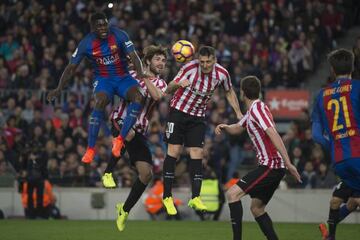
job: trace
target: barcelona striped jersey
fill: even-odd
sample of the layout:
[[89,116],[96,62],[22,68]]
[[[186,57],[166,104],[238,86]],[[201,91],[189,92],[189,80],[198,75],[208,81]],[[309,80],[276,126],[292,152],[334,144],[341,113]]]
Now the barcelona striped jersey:
[[128,74],[128,66],[126,56],[131,52],[135,51],[133,43],[130,40],[126,32],[114,27],[110,27],[107,38],[105,39],[98,38],[95,32],[90,33],[79,43],[78,47],[72,55],[70,63],[75,64],[79,64],[85,56],[91,63],[94,72],[95,78],[100,77],[108,78],[109,77],[121,77]]
[[328,137],[333,163],[337,163],[350,158],[360,158],[360,134],[359,130],[360,122],[360,80],[356,80],[345,78],[338,78],[335,82],[322,89],[316,99],[312,116],[312,120],[321,124],[323,133],[324,136]]

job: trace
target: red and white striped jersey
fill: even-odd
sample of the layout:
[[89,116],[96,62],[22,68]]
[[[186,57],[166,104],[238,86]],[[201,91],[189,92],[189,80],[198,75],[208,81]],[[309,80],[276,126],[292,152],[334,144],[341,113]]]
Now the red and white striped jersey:
[[181,88],[177,89],[172,98],[170,102],[170,107],[174,108],[178,110],[193,116],[204,117],[206,110],[208,101],[210,100],[214,92],[217,87],[221,86],[227,91],[231,90],[232,85],[231,81],[230,76],[227,70],[218,63],[215,64],[213,69],[210,74],[206,74],[202,73],[200,67],[199,60],[196,59],[186,64],[180,69],[178,73],[174,79],[175,82],[180,82],[186,79],[189,80],[190,84],[187,88]]
[[246,128],[249,135],[253,143],[259,163],[259,165],[263,165],[267,166],[272,169],[285,168],[284,161],[269,137],[265,131],[270,127],[274,127],[275,125],[272,115],[269,109],[263,102],[259,100],[255,100],[250,107],[247,112],[239,122],[242,127]]
[[[138,80],[136,77],[136,72],[134,71],[130,71],[131,76],[136,79],[139,83],[143,92],[143,94],[145,98],[145,103],[141,113],[138,118],[136,123],[135,123],[133,128],[138,132],[144,134],[146,133],[148,126],[149,122],[149,118],[153,109],[155,105],[155,101],[151,98],[150,94],[144,82],[145,81]],[[119,121],[124,120],[126,116],[127,112],[127,102],[122,99],[120,99],[119,106],[116,110],[113,111],[112,116],[112,120]],[[151,79],[152,83],[163,92],[165,92],[167,87],[167,86],[166,82],[162,79],[158,77]]]

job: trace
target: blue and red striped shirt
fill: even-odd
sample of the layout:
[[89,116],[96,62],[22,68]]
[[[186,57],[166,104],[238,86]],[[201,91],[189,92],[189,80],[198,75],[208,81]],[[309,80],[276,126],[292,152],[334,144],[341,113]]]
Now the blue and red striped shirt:
[[324,88],[320,91],[317,97],[312,115],[312,122],[319,123],[320,129],[313,129],[313,131],[321,131],[320,134],[328,138],[328,146],[331,152],[333,163],[337,163],[343,160],[353,158],[360,158],[360,133],[359,129],[360,123],[360,80],[355,80],[344,78],[338,78],[335,82]]
[[92,64],[95,77],[116,77],[123,76],[129,73],[128,70],[128,66],[126,56],[131,52],[135,51],[134,45],[125,32],[119,29],[114,27],[110,27],[108,34],[107,39],[102,39],[97,37],[96,33],[93,32],[88,34],[79,44],[77,48],[73,54],[71,58],[70,63],[75,64],[79,64],[85,56]]

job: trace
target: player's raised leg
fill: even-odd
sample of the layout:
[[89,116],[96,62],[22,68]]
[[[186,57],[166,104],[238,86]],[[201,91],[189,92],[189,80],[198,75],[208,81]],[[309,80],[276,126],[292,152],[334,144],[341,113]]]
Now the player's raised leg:
[[[104,118],[104,110],[106,106],[109,102],[109,99],[107,93],[103,91],[100,91],[96,93],[95,98],[96,102],[95,103],[95,107],[90,117],[88,129],[88,146],[86,151],[82,159],[83,164],[84,163],[90,163],[93,161],[95,154],[95,146],[99,131],[101,125]],[[103,87],[99,85],[102,84],[104,80],[98,82],[98,87]]]
[[139,85],[137,81],[129,75],[123,79],[119,83],[118,89],[118,93],[120,96],[124,96],[126,100],[130,102],[127,107],[127,113],[125,118],[123,122],[119,137],[113,138],[113,142],[112,153],[115,157],[119,157],[121,154],[121,150],[124,146],[124,140],[130,130],[136,122],[137,118],[141,112],[143,106],[144,98],[140,91]]

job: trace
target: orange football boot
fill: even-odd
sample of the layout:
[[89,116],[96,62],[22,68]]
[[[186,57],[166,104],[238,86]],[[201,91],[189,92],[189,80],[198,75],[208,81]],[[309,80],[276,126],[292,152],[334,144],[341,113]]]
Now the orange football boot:
[[319,229],[321,233],[322,239],[322,240],[326,240],[329,234],[327,225],[326,223],[323,223],[319,224]]
[[113,146],[112,147],[112,152],[113,156],[117,158],[120,157],[122,148],[124,147],[124,141],[122,137],[120,136],[113,138],[112,142]]
[[90,164],[93,160],[95,156],[95,149],[93,148],[88,147],[81,161],[86,164]]

